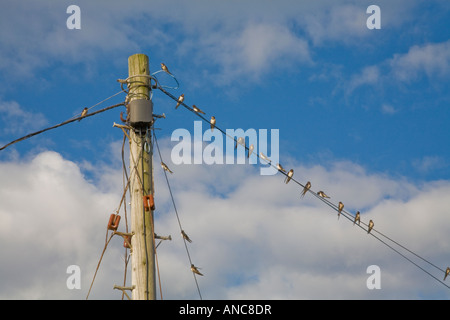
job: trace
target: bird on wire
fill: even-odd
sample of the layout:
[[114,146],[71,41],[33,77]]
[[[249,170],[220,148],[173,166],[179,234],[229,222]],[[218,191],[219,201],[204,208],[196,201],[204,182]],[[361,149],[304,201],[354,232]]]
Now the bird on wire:
[[181,94],[177,100],[177,103],[175,108],[177,109],[179,106],[184,100],[184,94]]
[[164,170],[170,172],[172,175],[173,173],[164,162],[161,162],[161,165]]
[[[88,109],[86,106],[82,111],[81,116],[79,117],[83,118],[87,115],[88,111]],[[77,120],[79,121],[83,120],[81,119]]]
[[190,243],[193,241],[189,238],[189,237],[185,232],[184,230],[181,230],[181,234],[184,239]]
[[356,223],[357,221],[359,226],[360,224],[360,212],[358,211],[357,210],[354,221],[354,226]]
[[344,207],[344,204],[341,202],[339,202],[338,209],[338,220],[339,218],[341,213]]
[[308,190],[311,188],[311,183],[312,182],[308,181],[302,191],[301,196],[303,198]]
[[289,169],[291,170],[287,173],[287,177],[285,179],[285,183],[288,184],[292,177],[294,173],[294,170],[293,169]]
[[191,270],[192,272],[201,276],[203,276],[203,274],[197,269],[201,269],[197,267],[193,264],[191,264]]
[[331,198],[322,191],[320,191],[316,193],[323,198]]
[[216,123],[216,120],[214,116],[211,116],[210,125],[211,123],[211,132],[213,131]]
[[247,155],[248,159],[252,153],[254,149],[254,145],[252,143],[249,147],[248,152],[248,157]]
[[195,105],[192,106],[192,107],[195,112],[197,113],[206,114],[205,112],[204,112]]
[[286,170],[282,167],[282,165],[278,163],[276,166],[277,168],[280,172],[285,172],[286,174]]
[[371,219],[369,222],[368,229],[368,233],[370,233],[370,232],[373,228],[374,227],[374,223]]
[[164,63],[161,63],[161,69],[165,72],[170,75],[172,75],[169,71],[167,67]]

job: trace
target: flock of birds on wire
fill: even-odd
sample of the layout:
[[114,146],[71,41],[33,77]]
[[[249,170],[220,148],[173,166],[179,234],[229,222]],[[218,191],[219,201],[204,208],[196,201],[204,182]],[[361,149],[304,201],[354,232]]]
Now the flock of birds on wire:
[[[330,197],[323,191],[313,192],[311,189],[312,184],[309,180],[304,186],[293,178],[294,172],[293,168],[288,171],[279,163],[273,164],[269,157],[260,152],[256,156],[263,160],[268,164],[274,167],[286,177],[284,181],[287,185],[291,180],[294,181],[303,188],[300,195],[303,199],[307,192],[310,192],[325,203],[338,212],[338,220],[342,213],[348,219],[353,221],[353,225],[357,224],[366,231],[370,234],[374,227],[374,223],[371,219],[367,225],[367,229],[361,227],[361,215],[358,210],[354,215],[344,211],[344,204],[340,201],[337,206],[329,201]],[[174,96],[157,83],[155,88],[159,89],[175,101],[176,101],[175,109],[182,105],[189,110],[195,113],[205,121],[209,123],[212,131],[216,128],[229,137],[230,136],[216,125],[216,119],[213,115],[209,120],[202,116],[207,114],[195,105],[190,107],[184,103],[185,97],[182,93],[178,98]],[[0,148],[1,151],[12,144],[46,131],[77,120],[80,121],[88,115],[89,108],[84,108],[80,116],[68,120],[60,124],[28,135],[12,142]],[[248,151],[247,158],[253,153],[254,147],[251,143],[247,148],[244,137],[230,137],[235,140],[235,150],[240,144]],[[159,72],[164,72],[173,77],[178,84],[178,82],[172,73],[168,69],[164,63],[161,63],[161,70],[156,72],[149,78],[157,81],[155,74]],[[93,113],[88,116],[93,115],[123,105],[127,106],[128,94],[125,103],[118,104]],[[190,268],[193,273],[198,275],[203,276],[198,267],[191,263]],[[190,243],[192,241],[183,229],[181,229],[181,235],[184,240]],[[435,266],[435,267],[444,272],[444,282],[450,274],[450,267],[447,267],[445,271]],[[437,280],[442,283],[441,281],[400,253],[404,257],[408,260]],[[161,165],[164,170],[172,174],[173,173],[165,163],[161,160]],[[412,253],[430,264],[432,264],[399,244],[398,245]],[[120,93],[120,92],[102,101],[103,102],[111,98]],[[121,113],[121,120],[126,123],[128,121],[123,118]],[[122,83],[127,83],[127,80],[117,80]],[[165,118],[164,114],[161,116],[156,116]],[[101,102],[91,107],[91,108],[101,103]],[[394,249],[398,254],[398,251]]]
[[[284,183],[288,184],[291,180],[294,174],[294,169],[286,170],[279,162],[275,166],[277,170],[285,175]],[[235,150],[239,144],[248,150],[247,157],[250,157],[254,149],[253,143],[248,148],[245,144],[245,139],[242,137],[238,137],[237,140],[233,138],[235,141]],[[307,192],[312,192],[311,189],[312,184],[309,180],[303,187],[301,194],[301,198],[303,198]],[[189,109],[189,107],[184,104],[185,97],[183,93],[176,100],[175,110],[182,104]],[[361,225],[361,215],[359,210],[353,217],[353,224]],[[343,202],[339,201],[337,208],[338,220],[344,208]],[[196,113],[205,115],[206,113],[195,105],[194,104],[190,110]],[[212,115],[209,121],[212,132],[216,126],[216,118]],[[272,165],[270,158],[260,152],[258,157],[264,160],[269,164]],[[371,219],[367,225],[367,233],[369,234],[374,227],[374,223]],[[316,194],[323,199],[328,199],[331,198],[322,191],[318,191]],[[161,69],[168,74],[174,76],[170,72],[165,64],[161,62]],[[450,267],[447,267],[444,273],[444,282],[450,273]],[[193,264],[191,266],[192,272],[202,275]],[[164,163],[162,163],[163,169],[172,173]],[[191,242],[189,238],[182,232],[182,237]],[[164,90],[162,91],[166,93],[168,93]],[[201,117],[207,121],[205,118]]]

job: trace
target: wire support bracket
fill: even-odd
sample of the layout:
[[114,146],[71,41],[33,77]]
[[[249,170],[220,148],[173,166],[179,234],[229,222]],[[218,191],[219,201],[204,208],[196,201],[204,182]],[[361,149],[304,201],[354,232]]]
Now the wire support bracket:
[[128,300],[132,300],[130,296],[128,295],[126,291],[131,291],[135,289],[135,285],[129,286],[131,287],[127,287],[115,285],[114,284],[113,289],[114,289],[122,291],[122,292],[127,296]]

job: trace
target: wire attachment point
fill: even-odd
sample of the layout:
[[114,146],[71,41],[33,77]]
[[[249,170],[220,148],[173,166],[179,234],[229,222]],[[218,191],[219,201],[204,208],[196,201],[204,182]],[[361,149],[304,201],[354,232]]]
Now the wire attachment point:
[[122,237],[124,240],[123,246],[126,248],[129,248],[132,253],[132,250],[131,239],[134,234],[135,233],[126,233],[114,231],[114,235],[118,235]]
[[160,236],[156,234],[155,235],[155,239],[166,240],[170,240],[171,242],[172,238],[171,235],[167,236]]
[[135,285],[133,285],[130,287],[126,287],[122,286],[114,285],[113,289],[121,290],[127,297],[130,301],[131,300],[130,296],[126,293],[127,290],[131,291],[135,289]]
[[120,219],[121,219],[120,215],[116,214],[111,214],[110,217],[107,227],[109,231],[110,230],[116,231],[119,225]]
[[149,209],[153,211],[155,210],[155,205],[154,198],[152,194],[148,195],[144,195],[143,198],[144,207],[145,211],[149,211]]

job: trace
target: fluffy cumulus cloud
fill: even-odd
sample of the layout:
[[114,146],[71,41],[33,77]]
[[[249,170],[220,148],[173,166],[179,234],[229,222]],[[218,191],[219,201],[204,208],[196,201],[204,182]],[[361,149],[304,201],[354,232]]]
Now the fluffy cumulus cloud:
[[396,54],[390,61],[390,66],[395,77],[402,81],[408,82],[417,79],[420,75],[425,75],[430,78],[445,78],[449,76],[450,72],[450,41],[438,43],[429,43],[422,45],[415,45],[410,48],[406,54]]
[[[199,280],[203,295],[222,299],[273,298],[277,299],[322,298],[419,298],[419,293],[424,286],[429,290],[446,294],[445,287],[438,283],[365,232],[342,217],[338,220],[335,212],[309,195],[301,200],[299,187],[293,184],[284,185],[281,176],[263,177],[249,173],[250,177],[238,178],[239,184],[226,198],[206,196],[205,191],[192,190],[188,196],[178,193],[178,208],[184,214],[180,217],[194,242],[189,247],[195,263],[203,267],[205,277]],[[445,219],[445,200],[440,200],[438,205],[430,205],[448,191],[450,186],[446,183],[420,188],[404,181],[377,174],[369,174],[362,168],[350,163],[338,163],[331,168],[294,166],[298,180],[310,179],[315,190],[324,189],[335,202],[342,200],[351,213],[361,209],[363,221],[374,220],[379,230],[431,259],[437,260],[443,267],[446,263],[446,246],[441,243],[449,229],[422,212],[428,207],[433,206],[433,217]],[[367,268],[371,265],[378,265],[382,271],[382,289],[373,291],[367,288]],[[174,240],[160,252],[161,265],[173,264],[172,246],[177,247],[183,263],[183,244]],[[168,282],[164,287],[168,297],[180,289],[168,274],[165,278]],[[193,282],[189,283],[189,272],[183,271],[185,275],[186,289],[195,298],[196,290]],[[169,216],[161,221],[162,225],[172,225],[172,230],[176,228],[174,218]],[[184,190],[188,188],[186,182],[174,178],[177,188]],[[229,167],[231,171],[246,171],[249,169]],[[426,235],[431,230],[435,233],[430,241]],[[416,283],[409,281],[408,277],[418,279]],[[170,262],[165,261],[166,254],[170,254]],[[204,169],[197,169],[194,174],[200,174]],[[442,271],[437,271],[438,277],[443,277]]]
[[[390,58],[381,61],[377,64],[363,67],[360,71],[354,74],[350,77],[346,86],[346,93],[349,94],[353,93],[355,89],[367,85],[375,87],[390,84],[410,84],[425,77],[432,83],[439,83],[448,78],[450,74],[450,41],[444,41],[446,42],[429,43],[411,46],[406,53],[396,53]],[[386,113],[392,113],[391,110],[383,108]]]
[[[81,30],[70,30],[66,29],[67,4],[48,1],[35,2],[16,2],[5,8],[3,18],[0,24],[0,42],[5,49],[0,54],[0,69],[6,72],[11,80],[34,74],[41,68],[61,61],[66,66],[83,64],[85,73],[94,72],[90,62],[104,54],[113,59],[150,47],[163,55],[168,51],[180,58],[191,57],[195,68],[207,66],[217,68],[216,72],[201,70],[209,74],[208,81],[217,78],[220,84],[229,83],[245,75],[250,79],[259,79],[259,75],[276,70],[285,65],[281,70],[287,70],[293,65],[299,67],[312,63],[313,50],[308,43],[312,42],[314,46],[323,46],[329,41],[345,41],[353,44],[369,32],[366,26],[368,4],[350,1],[345,4],[337,4],[333,1],[321,1],[317,3],[302,3],[287,0],[279,2],[265,1],[204,2],[156,1],[150,5],[144,1],[136,1],[134,6],[118,1],[78,2],[81,12]],[[406,6],[383,3],[383,17],[395,16],[397,24],[408,18],[411,5]],[[13,37],[9,31],[12,27],[15,31]]]
[[308,33],[313,41],[317,45],[324,45],[326,41],[342,41],[345,35],[346,41],[352,42],[368,34],[368,30],[366,26],[366,21],[369,16],[366,13],[363,6],[361,3],[353,4],[340,4],[329,4],[319,11],[321,13],[306,15],[303,22]]
[[346,88],[347,94],[350,94],[357,88],[364,85],[376,85],[379,83],[380,79],[380,70],[378,66],[367,66],[369,67],[365,67],[357,74],[352,76]]
[[241,29],[229,35],[222,33],[217,33],[213,32],[205,36],[199,41],[202,47],[209,48],[200,54],[204,57],[203,62],[207,58],[219,66],[220,72],[217,81],[222,84],[226,84],[230,81],[240,77],[244,77],[248,79],[259,80],[261,75],[264,75],[274,69],[287,70],[292,64],[299,63],[309,64],[312,62],[307,41],[297,36],[284,25],[265,23],[254,23],[250,22]]
[[0,101],[0,119],[9,125],[2,128],[3,134],[23,134],[27,130],[35,130],[42,127],[48,123],[45,117],[42,113],[35,113],[28,111],[22,107],[15,101]]
[[76,164],[63,158],[56,152],[42,152],[29,161],[1,163],[0,210],[1,223],[0,234],[2,243],[1,254],[5,257],[2,261],[0,268],[2,287],[0,295],[3,299],[41,299],[80,298],[79,292],[67,290],[66,282],[68,277],[67,268],[71,265],[77,265],[82,269],[83,285],[85,289],[89,282],[87,278],[95,269],[95,259],[99,257],[105,235],[103,231],[109,213],[117,207],[117,199],[111,194],[102,193],[93,185],[86,180]]
[[[169,178],[181,225],[194,242],[188,243],[189,257],[205,275],[197,278],[203,299],[356,299],[449,297],[448,289],[343,216],[338,219],[336,212],[310,194],[300,199],[301,188],[293,182],[286,185],[281,175],[261,176],[253,165],[173,165],[170,160],[170,150],[163,149],[163,157],[174,172]],[[83,299],[86,295],[104,245],[107,219],[119,204],[121,192],[106,191],[100,186],[88,181],[79,166],[56,153],[47,150],[24,162],[4,162],[0,164],[0,215],[2,223],[0,229],[2,262],[0,272],[2,281],[1,298],[45,298]],[[449,263],[447,236],[449,232],[447,212],[450,184],[445,181],[416,185],[405,180],[368,172],[364,168],[349,162],[336,162],[327,168],[320,166],[307,167],[299,163],[292,163],[297,181],[311,180],[314,191],[324,190],[335,204],[341,200],[349,214],[361,210],[363,223],[374,220],[376,230],[390,237],[444,269]],[[161,235],[171,235],[173,240],[162,242],[158,248],[158,261],[163,299],[198,299],[199,295],[189,268],[189,258],[180,235],[180,230],[162,170],[155,170],[156,195],[155,232]],[[122,284],[124,266],[122,240],[113,238],[106,252],[91,293],[93,299],[120,298],[120,294],[112,289],[113,284]],[[69,265],[78,265],[81,269],[81,290],[69,290],[66,285]],[[366,269],[371,265],[378,265],[381,271],[381,289],[368,290],[366,282],[369,276]],[[111,168],[102,172],[109,179],[97,179],[122,186],[121,170]],[[441,281],[444,273],[432,267],[399,248]],[[394,245],[374,231],[375,235]]]
[[437,156],[425,156],[422,158],[413,160],[413,165],[419,173],[426,173],[432,170],[440,169],[444,169],[448,168],[449,164],[441,157]]

